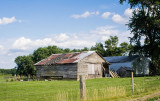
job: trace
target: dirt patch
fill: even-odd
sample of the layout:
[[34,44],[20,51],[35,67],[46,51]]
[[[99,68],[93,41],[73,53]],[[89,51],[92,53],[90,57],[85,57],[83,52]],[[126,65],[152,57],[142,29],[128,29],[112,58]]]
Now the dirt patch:
[[[148,95],[146,95],[142,97],[136,98],[137,99],[127,100],[130,101],[145,101],[150,98],[153,98],[157,96],[160,96],[160,92],[158,92]],[[158,101],[160,101],[159,99]]]

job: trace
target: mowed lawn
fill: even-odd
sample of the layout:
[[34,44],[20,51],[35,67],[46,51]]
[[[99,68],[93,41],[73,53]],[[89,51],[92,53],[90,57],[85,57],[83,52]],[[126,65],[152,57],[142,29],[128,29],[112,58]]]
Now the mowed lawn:
[[[58,81],[26,81],[20,82],[21,81],[16,81],[10,82],[12,81],[7,82],[4,80],[4,76],[0,76],[0,101],[73,101],[80,100],[80,98],[79,81],[66,81],[62,80]],[[135,86],[135,91],[132,95],[132,87],[131,78],[103,78],[86,80],[87,96],[87,101],[94,100],[102,100],[106,101],[111,100],[123,101],[136,98],[139,97],[149,94],[155,93],[160,91],[160,76],[156,76],[154,77],[136,77],[134,78]]]

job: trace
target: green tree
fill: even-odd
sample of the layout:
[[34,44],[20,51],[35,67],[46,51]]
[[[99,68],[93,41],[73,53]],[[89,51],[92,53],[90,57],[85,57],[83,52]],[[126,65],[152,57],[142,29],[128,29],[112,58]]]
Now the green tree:
[[80,52],[82,50],[78,49],[73,49],[72,52]]
[[105,42],[105,46],[107,49],[115,47],[117,47],[118,43],[118,37],[116,36],[110,36],[110,39],[106,40]]
[[118,46],[117,48],[118,42],[118,37],[116,36],[110,36],[110,39],[106,40],[105,43],[106,52],[106,56],[118,56],[123,55],[120,53],[122,53],[120,48]]
[[71,52],[69,48],[65,48],[63,51],[63,53],[70,53]]
[[49,56],[50,55],[60,53],[62,53],[63,49],[60,48],[56,46],[49,46],[47,47],[48,51]]
[[81,51],[86,51],[90,50],[86,47],[85,46],[82,50],[81,48]]
[[[133,15],[130,19],[129,22],[128,26],[131,31],[131,34],[133,34],[133,37],[130,38],[131,43],[134,44],[133,50],[130,52],[136,53],[140,53],[140,55],[148,56],[151,58],[153,66],[154,66],[154,71],[152,71],[153,74],[160,73],[160,64],[159,66],[160,58],[160,46],[159,48],[160,42],[160,1],[158,0],[128,0],[128,3],[131,5],[131,8],[136,7],[138,7],[138,9],[134,10]],[[127,0],[120,0],[120,3],[122,3]],[[142,39],[144,39],[144,41],[142,44]]]
[[32,56],[31,55],[27,56],[18,56],[15,60],[15,62],[17,65],[16,69],[18,70],[16,72],[17,74],[22,76],[22,75],[26,76],[31,75],[32,76],[36,74],[36,69],[34,65],[34,63],[32,59]]
[[132,47],[132,46],[127,43],[128,42],[124,42],[120,44],[120,49],[122,53],[128,55]]
[[105,50],[103,45],[100,41],[99,43],[96,43],[95,47],[92,46],[90,50],[95,50],[103,56],[105,56]]
[[36,63],[41,60],[48,57],[52,52],[50,51],[51,52],[50,54],[48,48],[44,47],[44,48],[41,47],[39,48],[33,52],[33,59],[34,63]]

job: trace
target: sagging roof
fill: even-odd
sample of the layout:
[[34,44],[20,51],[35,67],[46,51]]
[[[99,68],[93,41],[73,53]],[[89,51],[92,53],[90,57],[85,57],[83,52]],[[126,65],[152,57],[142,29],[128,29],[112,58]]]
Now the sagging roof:
[[61,64],[71,63],[75,63],[79,62],[79,61],[95,52],[96,51],[85,51],[83,52],[79,52],[71,53],[57,54],[53,54],[47,58],[42,60],[35,64],[36,66],[45,65]]
[[117,63],[128,62],[132,61],[140,56],[136,55],[133,55],[135,56],[116,56],[108,57],[104,57],[105,60],[111,63]]

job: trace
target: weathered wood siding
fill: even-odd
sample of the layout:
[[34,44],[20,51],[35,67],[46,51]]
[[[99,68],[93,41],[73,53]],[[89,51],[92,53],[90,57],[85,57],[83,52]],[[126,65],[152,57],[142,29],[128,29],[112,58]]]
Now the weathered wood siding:
[[36,66],[37,70],[37,76],[38,78],[43,77],[52,77],[50,76],[56,77],[57,76],[65,78],[71,78],[76,79],[77,77],[77,63],[72,64],[74,63],[70,64],[63,64],[59,65],[61,64],[49,66]]
[[79,60],[78,64],[77,79],[79,79],[79,75],[86,75],[87,78],[97,78],[102,77],[102,73],[103,69],[102,71],[103,67],[102,66],[103,62],[105,62],[105,60],[103,60],[96,52],[92,54],[91,55],[86,57],[80,61]]

